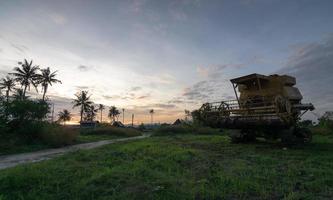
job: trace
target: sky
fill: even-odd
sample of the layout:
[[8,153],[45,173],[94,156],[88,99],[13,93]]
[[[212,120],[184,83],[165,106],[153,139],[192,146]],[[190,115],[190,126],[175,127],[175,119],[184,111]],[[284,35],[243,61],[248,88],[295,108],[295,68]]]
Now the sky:
[[[297,77],[297,84],[304,97],[303,102],[312,102],[316,108],[314,112],[318,115],[327,110],[333,110],[333,24],[333,1],[329,0],[171,0],[56,0],[0,0],[0,77],[4,77],[9,72],[23,59],[31,60],[42,68],[49,67],[56,72],[62,83],[54,85],[49,89],[48,97],[55,106],[55,113],[64,108],[69,109],[77,121],[78,109],[72,109],[71,102],[76,92],[88,90],[94,102],[125,109],[125,123],[130,123],[132,113],[136,114],[134,123],[150,123],[149,109],[155,109],[154,122],[172,122],[179,118],[184,118],[184,109],[193,110],[205,102],[235,98],[229,79],[251,73],[270,74],[289,74]],[[107,112],[103,111],[105,121]]]

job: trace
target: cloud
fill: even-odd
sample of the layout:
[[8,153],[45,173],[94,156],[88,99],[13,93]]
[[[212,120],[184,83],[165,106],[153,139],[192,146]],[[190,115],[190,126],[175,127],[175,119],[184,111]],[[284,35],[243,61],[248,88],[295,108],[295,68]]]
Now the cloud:
[[157,103],[151,103],[153,104],[148,104],[140,106],[132,106],[134,110],[140,111],[141,110],[147,111],[147,109],[153,109],[162,110],[173,109],[178,107],[174,104]]
[[129,90],[132,91],[138,91],[142,89],[141,87],[137,86],[135,87],[133,87]]
[[291,56],[289,58],[287,62],[288,66],[278,71],[278,73],[282,73],[289,74],[296,77],[297,83],[296,87],[300,89],[305,101],[314,103],[316,110],[315,112],[319,112],[322,113],[327,110],[333,110],[333,90],[331,86],[333,82],[333,36],[323,41],[305,44],[295,49]]
[[27,50],[29,50],[28,47],[27,47],[24,45],[11,43],[9,44],[20,53],[26,53]]
[[124,98],[119,95],[103,95],[102,97],[107,100],[109,100],[113,99],[113,100],[117,99],[121,99]]
[[146,2],[146,0],[132,0],[132,4],[131,2],[129,10],[134,13],[140,13],[144,7],[144,6]]
[[143,78],[151,82],[152,85],[161,84],[166,84],[166,85],[170,84],[175,83],[176,79],[173,75],[166,73],[162,73],[164,74],[148,75],[144,76]]
[[144,95],[137,97],[137,99],[145,99],[150,97],[150,95]]
[[87,86],[76,86],[76,90],[80,90],[80,91],[84,90],[88,90],[90,88]]
[[231,68],[238,69],[246,65],[247,64],[218,64],[218,65],[200,66],[197,68],[197,72],[200,76],[204,78],[208,78],[212,79],[221,78],[224,74],[224,70],[228,68]]
[[78,68],[81,72],[85,72],[91,70],[92,68],[93,67],[83,65],[79,65],[81,66],[78,66]]
[[54,13],[55,14],[52,14],[49,16],[53,22],[59,25],[63,25],[67,23],[67,19],[62,15]]

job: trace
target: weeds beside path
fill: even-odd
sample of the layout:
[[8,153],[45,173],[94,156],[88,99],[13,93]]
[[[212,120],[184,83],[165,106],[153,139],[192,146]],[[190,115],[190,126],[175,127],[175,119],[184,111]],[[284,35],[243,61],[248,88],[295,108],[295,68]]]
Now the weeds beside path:
[[99,141],[95,142],[79,144],[65,147],[61,148],[58,148],[43,150],[35,152],[18,154],[6,156],[0,156],[0,169],[3,169],[13,167],[20,164],[33,162],[37,162],[50,159],[57,156],[64,154],[64,153],[76,151],[82,149],[91,149],[99,147],[108,144],[116,143],[118,142],[134,140],[146,138],[150,136],[149,134],[145,134],[145,135],[133,137],[116,139]]

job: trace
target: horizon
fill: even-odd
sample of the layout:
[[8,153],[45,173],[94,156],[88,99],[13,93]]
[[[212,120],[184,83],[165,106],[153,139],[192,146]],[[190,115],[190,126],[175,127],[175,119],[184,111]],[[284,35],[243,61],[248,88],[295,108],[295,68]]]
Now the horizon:
[[[227,99],[235,99],[229,79],[253,73],[265,74],[288,74],[296,77],[298,87],[303,95],[303,102],[312,102],[316,108],[315,113],[322,114],[326,111],[333,110],[333,96],[331,86],[333,79],[333,24],[332,1],[282,1],[274,0],[204,1],[196,0],[160,1],[138,0],[116,1],[0,1],[0,78],[2,78],[24,59],[31,60],[42,68],[50,67],[52,71],[58,71],[57,76],[63,83],[50,86],[47,96],[55,106],[55,117],[61,109],[69,109],[74,116],[74,121],[78,120],[78,109],[72,109],[71,101],[79,90],[88,90],[94,103],[125,109],[125,124],[130,123],[132,113],[135,113],[135,124],[150,123],[149,109],[155,109],[154,122],[171,123],[180,118],[184,118],[184,109],[193,110],[200,107],[202,103]],[[107,119],[107,110],[104,110],[103,119]],[[32,88],[29,95],[35,96]],[[310,113],[307,118],[315,118]]]

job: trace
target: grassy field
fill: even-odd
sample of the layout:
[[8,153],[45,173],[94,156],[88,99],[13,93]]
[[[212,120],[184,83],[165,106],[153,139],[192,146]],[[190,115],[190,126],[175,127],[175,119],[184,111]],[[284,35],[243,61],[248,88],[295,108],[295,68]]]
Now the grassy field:
[[[139,136],[143,133],[135,129],[127,128],[105,127],[99,127],[94,129],[70,129],[69,128],[70,132],[75,132],[75,138],[70,144],[77,144],[90,142],[94,142],[103,140],[107,140],[119,138]],[[27,140],[22,138],[17,135],[8,136],[4,136],[0,137],[0,156],[5,155],[23,153],[36,151],[40,150],[65,146],[69,144],[63,145],[61,141],[58,145],[46,143],[40,140]],[[48,139],[56,140],[60,138],[51,138],[47,135]]]
[[94,150],[86,150],[73,153],[45,162],[26,165],[0,171],[0,199],[140,199],[278,199],[333,199],[333,138],[329,136],[316,136],[312,144],[302,147],[284,149],[280,145],[261,142],[250,144],[231,144],[226,136],[183,135],[179,136],[154,137],[138,141],[108,145]]

